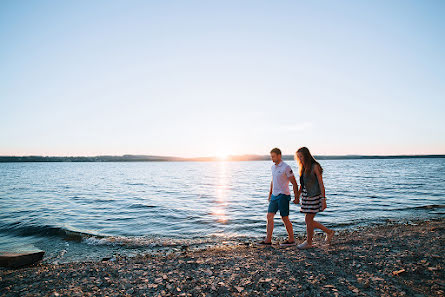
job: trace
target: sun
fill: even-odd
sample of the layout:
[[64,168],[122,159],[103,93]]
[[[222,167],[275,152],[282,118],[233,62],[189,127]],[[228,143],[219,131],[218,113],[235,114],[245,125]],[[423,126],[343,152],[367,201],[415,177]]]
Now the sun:
[[219,152],[216,156],[218,160],[223,161],[224,161],[228,160],[229,156],[229,154],[225,152]]

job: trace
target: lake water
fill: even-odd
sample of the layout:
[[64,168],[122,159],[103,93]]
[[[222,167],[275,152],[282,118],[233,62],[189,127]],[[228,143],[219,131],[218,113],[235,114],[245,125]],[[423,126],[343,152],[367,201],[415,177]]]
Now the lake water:
[[[93,259],[118,253],[129,255],[142,252],[163,249],[174,249],[181,246],[199,247],[209,244],[228,243],[261,239],[265,235],[267,199],[271,177],[271,161],[250,161],[246,162],[124,162],[102,163],[0,163],[0,251],[23,251],[39,249],[45,250],[48,262]],[[338,229],[385,221],[386,219],[403,220],[440,217],[445,214],[445,159],[424,159],[349,160],[324,160],[320,162],[324,169],[324,180],[329,208],[317,216],[318,220],[330,227]],[[304,216],[299,211],[299,206],[292,204],[290,215],[296,233],[305,233]],[[277,213],[274,237],[285,237],[286,232]],[[297,172],[298,168],[294,161],[285,161]]]

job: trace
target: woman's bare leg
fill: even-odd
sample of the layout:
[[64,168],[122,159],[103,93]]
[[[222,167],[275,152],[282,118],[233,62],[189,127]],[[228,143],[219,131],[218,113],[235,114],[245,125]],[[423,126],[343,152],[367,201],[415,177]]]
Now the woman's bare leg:
[[316,228],[320,229],[331,236],[333,236],[332,235],[334,231],[326,227],[320,223],[314,220],[314,218],[316,214],[315,213],[311,214],[307,213],[305,219],[307,227],[307,243],[312,246],[312,242],[314,233],[314,229]]
[[316,228],[320,229],[326,233],[329,233],[327,234],[331,233],[332,230],[326,227],[320,223],[314,220],[313,222],[314,224],[314,228]]
[[313,214],[307,213],[305,216],[306,227],[307,231],[307,242],[309,246],[311,246],[314,232],[314,218],[315,214]]

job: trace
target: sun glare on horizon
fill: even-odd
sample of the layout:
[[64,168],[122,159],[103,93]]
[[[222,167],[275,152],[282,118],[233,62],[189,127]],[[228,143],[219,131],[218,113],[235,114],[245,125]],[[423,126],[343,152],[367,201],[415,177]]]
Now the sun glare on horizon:
[[224,151],[220,152],[219,151],[216,155],[216,158],[220,161],[225,161],[229,159],[229,153],[228,153]]

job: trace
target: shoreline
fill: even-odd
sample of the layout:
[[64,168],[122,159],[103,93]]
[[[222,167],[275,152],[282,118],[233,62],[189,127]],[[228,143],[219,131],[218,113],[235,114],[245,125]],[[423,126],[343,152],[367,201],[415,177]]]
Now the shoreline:
[[[413,220],[409,222],[394,222],[337,231],[336,236],[330,246],[322,243],[323,234],[315,233],[315,248],[301,251],[293,247],[258,247],[251,243],[242,243],[237,246],[219,246],[201,250],[177,252],[165,255],[159,254],[144,254],[132,257],[118,257],[96,262],[75,262],[60,264],[39,263],[33,266],[14,270],[4,268],[0,269],[0,291],[6,296],[79,296],[102,295],[139,296],[263,296],[267,295],[292,296],[445,296],[445,281],[444,265],[445,243],[444,239],[445,218],[437,218],[429,220]],[[299,242],[303,240],[301,235],[296,237]]]

